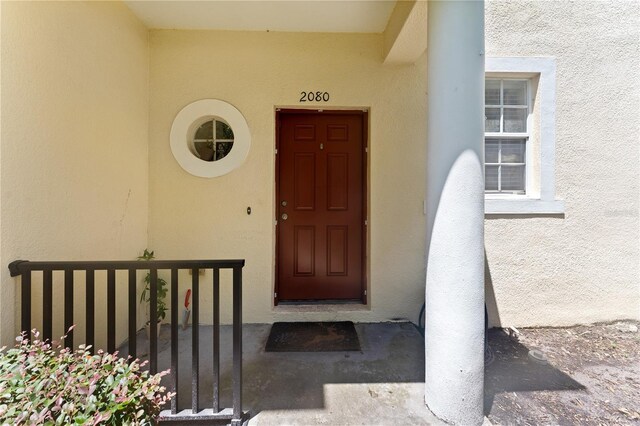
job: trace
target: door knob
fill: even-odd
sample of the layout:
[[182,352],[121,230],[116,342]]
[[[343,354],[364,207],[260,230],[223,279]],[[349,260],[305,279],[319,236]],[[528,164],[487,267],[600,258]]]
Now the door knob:
[[286,220],[288,219],[288,215],[285,213],[284,212],[281,216],[282,220]]
[[285,200],[284,199],[281,203],[281,204],[283,207],[287,206],[287,201]]

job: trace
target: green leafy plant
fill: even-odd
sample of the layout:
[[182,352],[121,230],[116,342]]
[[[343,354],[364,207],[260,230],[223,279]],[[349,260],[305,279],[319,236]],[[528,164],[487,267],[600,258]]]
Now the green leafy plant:
[[[167,306],[165,300],[165,298],[168,292],[168,285],[166,280],[158,276],[157,281],[157,309],[158,321],[163,320],[166,316]],[[148,271],[144,279],[145,286],[140,297],[140,303],[150,303],[150,296],[151,274]],[[150,251],[145,249],[142,256],[138,256],[138,260],[148,261],[154,259],[154,251]]]
[[131,361],[118,357],[117,353],[111,354],[99,351],[94,356],[88,351],[89,347],[81,345],[78,350],[62,349],[60,344],[40,341],[38,332],[33,329],[33,340],[28,340],[24,334],[18,337],[16,346],[10,350],[0,349],[0,424],[31,425],[35,424],[118,425],[128,424],[139,425],[154,425],[162,406],[172,397],[171,393],[164,394],[165,388],[160,385],[161,378],[169,371],[150,376],[148,372],[140,370],[147,362],[140,364],[137,360]]

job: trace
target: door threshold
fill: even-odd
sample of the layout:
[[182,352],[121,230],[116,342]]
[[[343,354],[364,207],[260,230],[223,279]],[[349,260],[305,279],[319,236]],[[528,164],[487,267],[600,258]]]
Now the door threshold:
[[276,306],[272,306],[272,312],[283,314],[290,314],[333,313],[360,312],[371,312],[371,306],[364,304],[360,301],[349,303],[344,303],[342,300],[341,303],[328,303],[324,300],[323,303],[309,303],[308,301],[303,303],[293,303],[289,302],[281,302]]
[[364,305],[361,299],[327,299],[325,300],[295,300],[279,301],[277,305],[322,305]]

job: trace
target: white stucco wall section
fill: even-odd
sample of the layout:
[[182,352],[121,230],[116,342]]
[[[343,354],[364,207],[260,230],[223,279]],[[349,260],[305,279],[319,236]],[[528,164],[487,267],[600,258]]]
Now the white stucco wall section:
[[555,196],[564,201],[565,215],[485,215],[486,291],[491,326],[558,326],[640,317],[640,242],[639,238],[640,160],[638,145],[640,134],[640,50],[640,3],[612,1],[600,2],[556,2],[488,0],[485,4],[487,58],[555,58],[556,67],[555,134]]
[[[487,57],[485,65],[485,73],[507,74],[516,73],[530,75],[537,75],[539,79],[538,87],[539,95],[536,101],[539,110],[538,139],[532,142],[538,144],[539,159],[534,159],[540,162],[539,176],[532,176],[539,184],[539,191],[522,196],[485,196],[485,214],[564,214],[564,201],[555,199],[555,122],[556,100],[556,62],[554,57]],[[532,168],[533,164],[528,164],[528,169]]]

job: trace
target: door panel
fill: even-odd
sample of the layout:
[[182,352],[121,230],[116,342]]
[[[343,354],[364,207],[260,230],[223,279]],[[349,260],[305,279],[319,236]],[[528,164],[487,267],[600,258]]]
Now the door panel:
[[327,125],[327,137],[328,141],[336,141],[336,142],[340,141],[347,142],[348,140],[348,125],[337,125]]
[[315,211],[316,187],[316,174],[315,165],[316,157],[314,153],[304,153],[296,152],[294,155],[294,197],[293,195],[295,210],[304,210]]
[[305,141],[315,141],[315,125],[311,124],[300,124],[295,126],[294,131],[294,139],[296,142]]
[[348,200],[349,194],[348,175],[349,161],[348,154],[341,153],[339,154],[327,154],[327,183],[326,187],[327,195],[327,210],[348,210]]
[[279,112],[277,191],[277,288],[279,300],[362,299],[364,254],[363,235],[364,213],[364,180],[365,114],[357,112]]
[[328,226],[327,231],[327,275],[332,276],[344,276],[348,275],[348,271],[347,267],[348,263],[348,254],[349,250],[348,243],[348,226]]
[[315,276],[315,226],[294,226],[294,276],[298,277],[305,276]]

